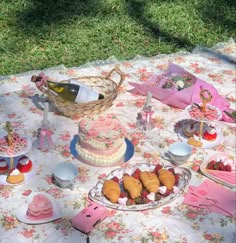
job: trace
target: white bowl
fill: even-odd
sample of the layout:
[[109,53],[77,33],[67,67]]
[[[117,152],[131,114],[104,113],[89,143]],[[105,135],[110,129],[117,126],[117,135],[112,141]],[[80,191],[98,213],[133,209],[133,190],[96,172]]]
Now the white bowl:
[[188,144],[184,142],[175,142],[171,144],[168,149],[168,154],[171,159],[176,165],[180,165],[184,163],[188,160],[191,155],[192,151],[192,147]]
[[64,188],[69,188],[73,187],[75,179],[78,175],[78,170],[76,166],[71,163],[67,162],[62,162],[56,166],[53,172],[53,175],[57,184],[61,187]]

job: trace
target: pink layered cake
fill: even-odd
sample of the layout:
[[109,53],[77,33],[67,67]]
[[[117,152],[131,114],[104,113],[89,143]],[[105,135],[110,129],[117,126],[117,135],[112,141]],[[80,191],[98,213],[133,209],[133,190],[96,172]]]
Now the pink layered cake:
[[52,202],[48,199],[46,195],[42,194],[38,194],[33,197],[33,201],[29,204],[27,211],[27,217],[32,220],[39,220],[48,218],[53,216],[53,207]]
[[126,147],[125,136],[126,132],[124,127],[120,123],[116,116],[112,114],[109,114],[105,116],[97,116],[89,118],[83,119],[79,122],[79,130],[78,132],[79,138],[77,146],[76,145],[79,157],[79,160],[88,164],[101,167],[117,165],[124,161],[124,155],[126,151]]
[[21,157],[18,161],[17,168],[21,173],[25,173],[29,172],[32,168],[32,163],[31,159],[30,161],[28,157],[24,155],[24,156]]

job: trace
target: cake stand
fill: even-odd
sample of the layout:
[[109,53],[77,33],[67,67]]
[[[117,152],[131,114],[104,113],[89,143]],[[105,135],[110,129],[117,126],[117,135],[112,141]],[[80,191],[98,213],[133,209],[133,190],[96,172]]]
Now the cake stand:
[[[10,149],[10,147],[6,147],[4,151],[4,149],[0,150],[0,158],[4,158],[9,161],[9,171],[17,166],[17,159],[21,156],[26,154],[31,150],[32,146],[32,141],[30,138],[23,135],[21,135],[17,133],[21,139],[22,139],[26,142],[25,146],[17,146],[17,144],[16,143],[14,149]],[[6,174],[6,173],[2,173],[4,174],[0,174],[0,182],[4,184],[10,185],[14,185],[6,182],[7,175]],[[4,138],[6,135],[1,133],[0,138]],[[17,183],[16,185],[18,185]]]
[[[194,139],[201,142],[202,144],[203,145],[199,148],[212,148],[220,144],[223,140],[223,136],[220,129],[217,126],[216,128],[217,138],[213,141],[208,141],[203,139],[203,135],[204,131],[210,123],[213,123],[220,120],[222,117],[222,113],[217,107],[210,105],[206,105],[206,108],[215,112],[216,116],[215,115],[214,119],[210,119],[207,117],[201,116],[203,117],[196,117],[191,114],[191,109],[194,107],[200,109],[201,109],[202,105],[201,103],[199,104],[193,103],[195,104],[190,105],[185,108],[185,111],[188,117],[197,122],[199,122],[199,131],[198,136],[196,135],[195,134]],[[185,142],[188,142],[189,138],[185,137],[183,133],[183,129],[180,129],[178,135],[181,140]]]

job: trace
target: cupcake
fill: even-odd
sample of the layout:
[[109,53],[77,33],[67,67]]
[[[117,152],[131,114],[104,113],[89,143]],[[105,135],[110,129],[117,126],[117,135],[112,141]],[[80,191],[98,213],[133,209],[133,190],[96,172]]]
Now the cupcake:
[[24,174],[20,172],[17,168],[12,168],[14,169],[11,169],[7,177],[7,182],[11,184],[18,184],[24,181],[25,177],[24,179]]
[[24,155],[25,156],[21,156],[23,157],[19,158],[17,165],[17,169],[22,173],[26,173],[29,172],[32,168],[32,163],[31,159],[30,161],[28,157]]
[[216,130],[214,126],[210,125],[211,126],[207,126],[207,127],[203,134],[203,139],[204,139],[208,141],[212,141],[216,140],[217,136],[217,134]]
[[9,167],[5,159],[0,159],[0,174],[4,173],[8,171]]

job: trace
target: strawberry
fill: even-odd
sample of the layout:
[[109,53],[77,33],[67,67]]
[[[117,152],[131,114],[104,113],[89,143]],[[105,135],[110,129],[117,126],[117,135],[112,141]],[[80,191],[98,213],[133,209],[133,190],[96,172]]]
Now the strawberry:
[[145,199],[140,196],[140,197],[135,198],[134,202],[135,200],[135,204],[144,204],[145,203]]
[[175,174],[175,186],[178,186],[179,182],[179,175],[177,174]]
[[139,171],[141,170],[137,168],[134,172],[132,176],[137,179],[139,179],[141,171]]
[[230,172],[232,171],[232,169],[230,165],[228,164],[226,165],[225,166],[225,171]]
[[119,183],[119,181],[118,177],[114,176],[111,180],[115,181],[115,182]]
[[120,194],[120,198],[128,197],[128,194],[125,192],[121,192]]
[[219,162],[218,165],[219,163],[218,167],[219,165],[219,170],[221,171],[225,171],[225,167],[223,163],[224,162]]
[[174,168],[169,168],[168,171],[169,171],[173,174],[175,175],[175,173]]
[[158,173],[159,170],[163,168],[163,166],[159,164],[158,163],[155,167],[153,172],[156,173]]
[[213,170],[219,170],[219,164],[220,163],[216,162],[213,167]]
[[146,198],[149,193],[148,191],[143,191],[141,194],[142,197],[145,198]]
[[170,195],[171,192],[168,188],[165,193],[165,194],[162,195],[165,197],[167,196]]
[[213,160],[209,162],[207,166],[207,169],[213,170],[214,168],[215,163],[216,165],[216,161]]
[[135,203],[134,199],[129,198],[126,203],[127,206],[134,205]]

